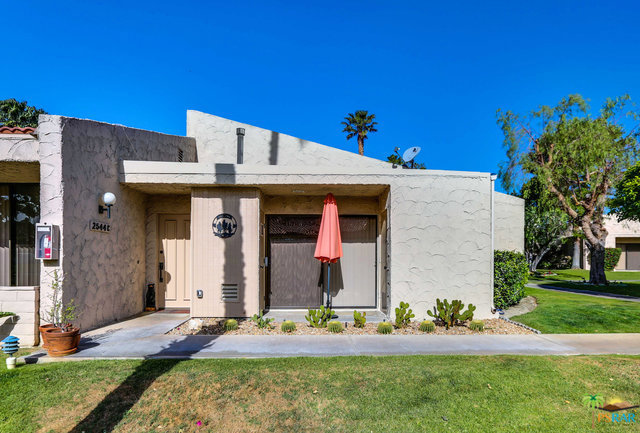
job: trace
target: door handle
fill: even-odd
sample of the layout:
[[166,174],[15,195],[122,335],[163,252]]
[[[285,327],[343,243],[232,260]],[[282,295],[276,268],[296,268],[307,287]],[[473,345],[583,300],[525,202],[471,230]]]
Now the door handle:
[[163,278],[164,264],[163,262],[159,262],[158,266],[159,270],[159,282],[163,282]]

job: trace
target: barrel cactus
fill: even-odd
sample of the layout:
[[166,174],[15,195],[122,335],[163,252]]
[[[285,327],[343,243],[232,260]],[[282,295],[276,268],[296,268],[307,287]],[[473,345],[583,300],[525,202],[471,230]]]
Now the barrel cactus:
[[341,323],[338,321],[330,321],[327,325],[327,329],[329,332],[336,333],[340,333],[343,331],[343,327]]
[[420,323],[419,330],[423,332],[428,332],[428,333],[436,331],[435,330],[435,325],[434,321],[426,320]]
[[233,331],[238,329],[238,324],[237,320],[233,319],[229,319],[225,321],[224,326],[225,331]]
[[281,325],[281,329],[283,332],[290,333],[296,331],[296,325],[293,321],[289,320],[285,320]]
[[393,325],[389,322],[380,322],[378,326],[377,331],[378,333],[383,334],[391,334],[393,331]]
[[478,332],[483,331],[484,327],[484,325],[483,321],[479,320],[474,320],[469,323],[469,327],[471,330],[478,331]]

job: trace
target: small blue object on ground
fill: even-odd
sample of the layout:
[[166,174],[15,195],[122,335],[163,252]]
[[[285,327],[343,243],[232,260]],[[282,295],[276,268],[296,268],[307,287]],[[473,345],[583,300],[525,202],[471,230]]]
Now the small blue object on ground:
[[2,340],[2,350],[5,354],[10,355],[17,352],[19,348],[19,338],[18,338],[14,336],[9,336]]

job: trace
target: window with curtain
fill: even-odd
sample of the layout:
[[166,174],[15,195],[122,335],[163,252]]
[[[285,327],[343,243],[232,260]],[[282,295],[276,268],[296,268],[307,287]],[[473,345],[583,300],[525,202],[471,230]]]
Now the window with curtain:
[[40,264],[35,258],[35,225],[39,220],[40,215],[39,184],[0,184],[0,286],[39,286]]

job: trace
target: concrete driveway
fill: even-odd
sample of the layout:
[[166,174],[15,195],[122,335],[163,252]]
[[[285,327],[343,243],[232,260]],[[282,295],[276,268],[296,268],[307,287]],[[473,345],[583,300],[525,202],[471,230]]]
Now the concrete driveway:
[[313,336],[291,335],[255,336],[240,335],[212,336],[185,336],[165,335],[166,332],[188,319],[188,314],[157,312],[84,333],[78,353],[62,358],[49,358],[45,352],[37,352],[22,359],[28,363],[95,359],[210,358],[255,358],[309,356],[397,355],[436,354],[489,355],[505,354],[536,355],[623,354],[640,354],[640,334],[556,334],[534,335],[460,335],[456,336],[430,335],[339,335]]

